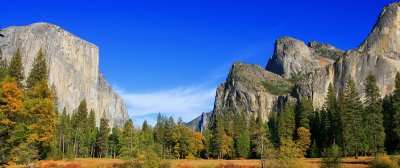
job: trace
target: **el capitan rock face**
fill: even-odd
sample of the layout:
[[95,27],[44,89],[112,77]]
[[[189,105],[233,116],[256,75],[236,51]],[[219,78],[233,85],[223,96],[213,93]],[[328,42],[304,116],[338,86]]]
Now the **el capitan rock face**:
[[19,47],[22,57],[23,65],[25,72],[25,77],[27,77],[32,66],[33,60],[41,47],[44,51],[48,67],[49,81],[49,85],[55,85],[58,98],[59,112],[65,107],[70,114],[77,108],[81,100],[86,99],[88,105],[88,109],[95,109],[97,124],[103,112],[107,113],[110,120],[110,126],[117,125],[121,127],[128,118],[127,110],[123,100],[111,87],[99,71],[99,51],[98,47],[77,37],[58,26],[47,23],[37,23],[26,26],[10,27],[1,30],[4,37],[0,38],[0,46],[6,59],[9,61]]
[[[253,65],[246,64],[242,63],[233,65],[229,75],[225,83],[220,85],[217,90],[213,112],[213,116],[230,111],[237,113],[242,111],[246,112],[249,116],[253,114],[262,116],[264,121],[268,121],[268,115],[271,110],[280,110],[282,106],[286,101],[307,98],[313,101],[314,108],[322,108],[327,92],[327,88],[331,82],[334,86],[336,92],[340,92],[343,88],[348,79],[352,78],[355,82],[362,99],[364,98],[364,81],[368,74],[373,73],[376,77],[377,81],[382,97],[392,93],[394,89],[394,81],[396,73],[400,71],[400,3],[394,3],[385,7],[381,13],[372,31],[359,47],[345,52],[328,44],[315,42],[311,42],[307,45],[302,41],[289,37],[284,37],[276,40],[274,53],[269,60],[265,69],[257,68]],[[260,85],[260,81],[275,81],[273,80],[290,81],[293,85],[291,91],[284,95],[275,95],[271,91]],[[239,66],[248,68],[236,68]]]

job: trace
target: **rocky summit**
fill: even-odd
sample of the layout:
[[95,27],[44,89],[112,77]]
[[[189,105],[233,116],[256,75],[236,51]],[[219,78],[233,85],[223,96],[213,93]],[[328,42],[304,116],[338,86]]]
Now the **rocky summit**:
[[366,39],[356,49],[345,51],[338,49],[331,45],[314,41],[307,44],[291,37],[284,37],[276,40],[273,54],[268,61],[265,69],[259,66],[242,63],[234,63],[225,82],[218,87],[215,99],[214,107],[211,118],[217,114],[223,114],[229,112],[237,113],[244,112],[249,116],[261,116],[263,121],[267,121],[269,114],[272,110],[280,111],[282,106],[288,101],[295,101],[305,97],[313,101],[314,108],[321,108],[324,104],[329,84],[333,85],[337,93],[341,92],[348,79],[353,78],[357,88],[363,100],[364,81],[367,75],[371,73],[376,76],[378,86],[382,97],[392,93],[394,89],[394,81],[396,73],[400,70],[400,3],[394,3],[385,7],[381,13],[373,29]]
[[0,44],[4,57],[9,61],[19,48],[21,53],[26,77],[32,67],[32,63],[39,49],[42,48],[45,55],[48,67],[49,81],[49,85],[54,85],[56,90],[59,112],[65,108],[70,115],[79,105],[82,100],[86,99],[89,110],[92,109],[96,112],[97,125],[104,111],[110,120],[110,126],[122,126],[128,118],[127,110],[123,100],[114,90],[99,71],[99,48],[95,45],[81,39],[70,33],[58,26],[47,23],[36,23],[27,26],[9,27],[1,30],[4,37],[0,37]]

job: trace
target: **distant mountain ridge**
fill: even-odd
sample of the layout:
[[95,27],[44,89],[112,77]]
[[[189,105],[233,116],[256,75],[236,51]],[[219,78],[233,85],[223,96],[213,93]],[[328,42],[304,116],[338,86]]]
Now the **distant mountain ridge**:
[[244,111],[248,117],[253,116],[261,116],[263,121],[267,121],[269,114],[272,110],[280,111],[283,105],[288,101],[295,101],[305,97],[313,101],[314,108],[321,108],[324,104],[327,93],[328,86],[332,83],[337,94],[343,89],[345,84],[348,79],[352,78],[355,82],[362,99],[364,98],[364,81],[367,75],[371,73],[376,76],[381,96],[383,97],[393,92],[395,75],[400,69],[400,3],[396,2],[388,5],[384,8],[371,32],[365,40],[356,49],[345,51],[338,49],[331,45],[317,42],[309,42],[308,45],[301,41],[290,37],[283,37],[276,40],[273,55],[269,60],[265,69],[257,65],[253,65],[244,63],[234,63],[225,82],[217,88],[214,106],[210,121],[211,123],[217,114],[223,114],[229,111],[238,114]]
[[116,125],[121,127],[128,118],[127,108],[123,100],[114,90],[104,77],[99,70],[99,48],[95,45],[81,39],[70,33],[58,26],[48,23],[39,22],[26,26],[15,26],[2,29],[1,33],[5,36],[0,38],[0,45],[3,52],[3,56],[9,61],[18,48],[21,53],[26,78],[32,67],[32,63],[37,52],[42,48],[45,55],[48,67],[49,81],[49,85],[54,85],[58,96],[57,99],[60,113],[65,106],[69,115],[77,108],[81,100],[86,99],[89,110],[94,109],[96,113],[96,121],[98,125],[101,116],[105,111],[110,121],[110,126]]

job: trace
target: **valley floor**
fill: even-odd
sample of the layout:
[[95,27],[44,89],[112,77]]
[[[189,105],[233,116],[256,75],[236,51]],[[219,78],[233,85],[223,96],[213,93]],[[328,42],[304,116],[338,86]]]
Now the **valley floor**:
[[[230,167],[229,165],[239,168],[258,167],[256,168],[261,167],[261,163],[260,160],[171,160],[172,164],[173,167],[180,168],[206,168],[221,167],[225,166],[226,167]],[[369,157],[359,157],[358,159],[352,158],[346,158],[342,159],[342,167],[345,168],[366,168],[368,167],[368,163],[373,159]],[[304,166],[304,167],[311,168],[319,168],[320,166],[321,159],[319,158],[304,158],[306,159],[302,159]]]
[[[206,160],[198,159],[192,160],[182,159],[180,160],[170,160],[172,167],[177,168],[204,168],[225,167],[250,168],[257,167],[261,167],[260,160]],[[65,160],[59,161],[42,161],[38,163],[40,168],[55,168],[53,167],[62,168],[85,168],[83,167],[95,168],[99,167],[103,168],[107,168],[122,167],[124,161],[119,159],[109,159],[105,158],[101,159],[97,158],[79,158],[69,161]],[[353,158],[346,158],[342,159],[342,167],[347,168],[367,168],[369,162],[373,159],[369,157],[361,157],[357,159]],[[321,159],[317,158],[307,158],[302,160],[305,167],[310,168],[319,168],[320,166]]]

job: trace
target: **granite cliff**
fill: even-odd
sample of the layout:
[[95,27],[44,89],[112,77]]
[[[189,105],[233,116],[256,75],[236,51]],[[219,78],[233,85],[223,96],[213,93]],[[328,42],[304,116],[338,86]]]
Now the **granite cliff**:
[[37,52],[42,48],[45,54],[48,67],[49,81],[49,85],[54,85],[58,96],[59,112],[65,107],[70,115],[76,107],[77,108],[81,100],[86,99],[89,109],[94,109],[96,113],[97,124],[104,111],[106,112],[110,120],[110,125],[122,126],[128,118],[127,110],[123,100],[114,90],[99,71],[99,48],[95,45],[81,39],[70,33],[58,26],[47,23],[37,23],[26,26],[10,27],[1,30],[4,37],[0,38],[0,45],[4,56],[9,61],[19,47],[22,57],[26,77],[32,67],[32,63]]
[[371,32],[365,40],[356,48],[352,50],[344,51],[338,49],[331,45],[314,41],[307,44],[299,40],[289,37],[283,37],[276,40],[273,54],[268,61],[265,69],[259,66],[242,63],[235,63],[231,69],[225,83],[221,84],[217,89],[214,106],[211,119],[217,114],[223,114],[228,111],[236,113],[245,111],[249,116],[260,115],[264,121],[268,120],[269,113],[273,110],[280,111],[282,105],[289,101],[294,101],[304,98],[311,99],[315,108],[321,108],[324,104],[329,84],[333,84],[336,92],[340,92],[343,88],[348,79],[352,78],[355,82],[362,99],[363,99],[364,81],[367,75],[371,73],[376,76],[382,97],[392,93],[394,89],[394,81],[396,73],[400,70],[400,3],[393,3],[384,8]]

